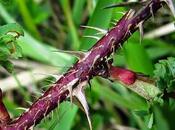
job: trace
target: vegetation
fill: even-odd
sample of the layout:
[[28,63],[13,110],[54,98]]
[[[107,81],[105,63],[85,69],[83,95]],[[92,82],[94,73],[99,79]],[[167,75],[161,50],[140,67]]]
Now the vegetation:
[[[36,129],[44,129],[63,130],[78,129],[82,130],[91,129],[95,130],[136,129],[146,130],[150,129],[155,130],[171,130],[175,129],[173,116],[175,112],[175,93],[174,89],[175,85],[175,81],[174,34],[172,33],[175,29],[173,21],[175,13],[173,1],[169,0],[152,0],[144,2],[136,2],[126,3],[122,1],[114,0],[76,0],[72,1],[66,0],[49,0],[51,1],[21,0],[1,0],[0,9],[1,24],[0,29],[0,66],[0,78],[2,93],[0,90],[0,129],[19,130],[28,129],[33,126]],[[89,86],[86,90],[86,97],[84,90],[85,86]],[[141,32],[134,32],[138,29]]]

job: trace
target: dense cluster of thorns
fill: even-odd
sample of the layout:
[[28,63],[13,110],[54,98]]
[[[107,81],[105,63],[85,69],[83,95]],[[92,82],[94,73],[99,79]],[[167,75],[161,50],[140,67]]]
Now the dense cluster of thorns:
[[[146,77],[137,75],[136,73],[126,69],[118,67],[112,65],[113,60],[110,57],[138,28],[142,28],[143,23],[149,18],[153,15],[161,8],[163,3],[167,3],[171,10],[174,15],[175,13],[173,3],[171,0],[150,0],[142,3],[143,7],[136,12],[134,9],[129,10],[117,23],[111,30],[107,31],[102,30],[97,28],[94,28],[104,34],[105,34],[90,50],[85,53],[81,52],[75,52],[67,51],[67,53],[75,55],[79,57],[79,60],[52,86],[38,99],[32,104],[30,108],[19,117],[13,120],[11,120],[6,109],[2,101],[2,95],[0,98],[0,130],[21,130],[28,129],[38,123],[48,114],[60,103],[70,97],[71,101],[78,100],[81,106],[84,110],[86,114],[89,123],[90,129],[92,129],[90,117],[89,118],[88,106],[84,92],[85,87],[94,76],[99,76],[113,80],[117,80],[134,91],[139,91],[140,95],[149,100],[153,97],[147,93],[142,89],[139,88],[139,84],[150,85]],[[158,89],[154,89],[156,90],[155,95],[160,93]],[[121,3],[123,4],[111,5],[114,6],[120,6],[125,3]],[[150,87],[155,87],[152,83]]]

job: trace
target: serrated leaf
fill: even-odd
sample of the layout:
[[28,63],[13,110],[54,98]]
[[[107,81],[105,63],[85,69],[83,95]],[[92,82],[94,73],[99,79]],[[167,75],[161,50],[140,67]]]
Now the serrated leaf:
[[175,87],[175,58],[171,57],[166,60],[164,60],[158,61],[160,62],[156,64],[155,67],[155,72],[154,70],[155,77],[157,80],[157,85],[162,91],[165,90],[168,92],[170,92],[174,91]]
[[5,34],[7,35],[0,36],[1,37],[0,40],[0,44],[4,43],[8,43],[7,44],[11,42],[14,42],[16,40],[14,36],[9,34]]
[[0,65],[4,67],[8,72],[12,73],[13,71],[13,65],[9,60],[9,58],[14,58],[18,59],[17,58],[22,56],[22,52],[21,47],[17,44],[16,40],[19,36],[23,36],[24,34],[22,27],[19,24],[15,23],[9,23],[11,24],[7,24],[0,27]]

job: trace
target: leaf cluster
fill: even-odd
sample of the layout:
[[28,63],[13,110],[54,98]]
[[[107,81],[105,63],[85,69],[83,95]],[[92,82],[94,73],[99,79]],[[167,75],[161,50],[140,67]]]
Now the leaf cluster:
[[174,57],[170,57],[166,60],[160,60],[159,63],[158,62],[155,66],[155,69],[154,74],[155,72],[155,77],[157,80],[157,86],[163,91],[169,92],[173,92],[175,88],[175,59]]
[[24,34],[23,30],[20,25],[19,25],[15,23],[11,23],[0,27],[0,65],[4,67],[8,72],[12,73],[13,70],[13,66],[11,62],[10,61],[11,57],[12,58],[16,59],[22,56],[22,50],[20,46],[19,46],[17,42],[17,38],[19,38],[19,36],[23,36]]

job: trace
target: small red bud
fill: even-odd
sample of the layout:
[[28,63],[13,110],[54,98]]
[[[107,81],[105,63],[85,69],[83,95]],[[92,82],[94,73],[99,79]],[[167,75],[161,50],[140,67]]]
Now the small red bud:
[[115,67],[111,66],[110,70],[109,74],[110,72],[110,77],[115,80],[119,80],[121,82],[126,85],[130,85],[134,83],[137,77],[136,78],[136,73],[133,72],[129,70],[117,67]]

